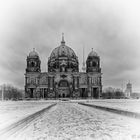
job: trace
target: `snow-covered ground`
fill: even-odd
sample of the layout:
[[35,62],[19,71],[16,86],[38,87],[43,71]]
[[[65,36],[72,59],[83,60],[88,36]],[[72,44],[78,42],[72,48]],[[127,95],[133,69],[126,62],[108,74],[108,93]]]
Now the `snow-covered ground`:
[[40,101],[2,101],[4,102],[0,102],[0,129],[2,129],[11,124],[25,117],[30,115],[31,114],[35,113],[35,112],[40,110],[48,106],[54,102]]
[[[9,139],[26,140],[80,140],[104,140],[129,140],[140,139],[140,120],[130,118],[116,114],[96,109],[78,104],[79,103],[65,102],[58,102],[56,106],[53,107],[38,118],[34,119],[30,124],[28,124],[26,128],[20,129],[15,134],[8,137]],[[32,106],[31,108],[27,108],[32,111]],[[22,107],[18,107],[23,109]]]
[[92,104],[100,106],[109,107],[123,110],[127,110],[128,111],[140,113],[140,100],[138,99],[132,99],[134,100],[130,99],[108,99],[104,100],[91,100],[85,101],[85,103]]

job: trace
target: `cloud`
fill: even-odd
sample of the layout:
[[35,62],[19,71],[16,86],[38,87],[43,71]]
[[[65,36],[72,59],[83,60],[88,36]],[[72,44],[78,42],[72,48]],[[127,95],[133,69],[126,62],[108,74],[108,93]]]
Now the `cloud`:
[[[139,36],[140,38],[139,25],[140,13],[138,7],[139,3],[130,1],[122,1],[120,0],[113,2],[110,0],[105,1],[101,0],[98,1],[94,0],[85,1],[87,0],[72,0],[70,1],[66,0],[54,1],[56,0],[48,1],[43,0],[41,1],[38,0],[34,1],[19,1],[15,0],[11,3],[9,0],[8,3],[5,2],[1,4],[0,17],[0,31],[0,50],[1,48],[0,57],[0,65],[1,69],[0,71],[1,83],[6,81],[10,81],[14,84],[22,88],[23,88],[24,84],[24,76],[26,65],[26,58],[30,51],[35,47],[40,56],[42,66],[41,64],[42,71],[45,71],[47,66],[47,60],[52,50],[56,47],[60,45],[61,37],[61,33],[64,32],[65,36],[66,44],[72,48],[78,56],[80,64],[80,69],[82,64],[82,47],[85,46],[85,54],[86,58],[92,47],[100,55],[101,59],[101,63],[103,75],[103,85],[106,86],[110,85],[119,87],[123,81],[127,81],[133,79],[133,82],[138,86],[139,80],[137,77],[140,66],[139,60],[140,58],[140,54],[138,46],[140,45]],[[140,90],[137,86],[136,88]]]

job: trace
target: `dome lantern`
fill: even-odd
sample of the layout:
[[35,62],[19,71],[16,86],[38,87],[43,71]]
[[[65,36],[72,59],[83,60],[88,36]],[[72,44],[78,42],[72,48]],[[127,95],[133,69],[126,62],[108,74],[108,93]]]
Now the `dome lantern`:
[[34,50],[29,53],[29,57],[38,57],[38,53],[35,51],[35,48],[32,49]]
[[93,52],[93,47],[92,50],[89,54],[88,57],[98,57],[98,55],[94,50]]
[[64,37],[64,33],[62,33],[62,38],[61,45],[65,45]]

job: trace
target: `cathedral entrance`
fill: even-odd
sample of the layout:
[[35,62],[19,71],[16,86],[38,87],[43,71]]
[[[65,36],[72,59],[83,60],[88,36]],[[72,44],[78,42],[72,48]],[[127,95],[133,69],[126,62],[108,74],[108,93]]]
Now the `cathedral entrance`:
[[63,92],[63,98],[65,98],[65,94]]
[[34,88],[30,88],[30,98],[33,98],[34,96]]
[[83,98],[87,98],[88,97],[87,93],[87,89],[85,88],[81,88],[80,91],[80,96]]
[[98,93],[99,95],[98,91],[98,88],[96,87],[94,88],[92,88],[92,97],[94,98],[98,98]]
[[61,98],[66,98],[70,97],[70,94],[68,81],[64,80],[61,80],[58,85],[58,97]]

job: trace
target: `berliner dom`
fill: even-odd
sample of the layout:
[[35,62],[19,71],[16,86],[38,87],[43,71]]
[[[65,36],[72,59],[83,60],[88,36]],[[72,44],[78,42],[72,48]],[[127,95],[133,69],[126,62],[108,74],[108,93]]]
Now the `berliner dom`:
[[28,98],[43,98],[47,99],[54,98],[99,98],[101,97],[102,88],[102,84],[101,77],[102,76],[100,64],[100,58],[96,52],[92,50],[89,54],[85,63],[83,58],[83,63],[82,72],[79,72],[79,63],[78,58],[76,54],[71,47],[67,46],[64,39],[64,34],[62,34],[62,40],[59,46],[53,49],[53,50],[48,58],[47,66],[48,68],[48,72],[41,72],[41,67],[40,69],[41,62],[38,53],[33,49],[26,58],[27,64],[25,76],[25,97]]

